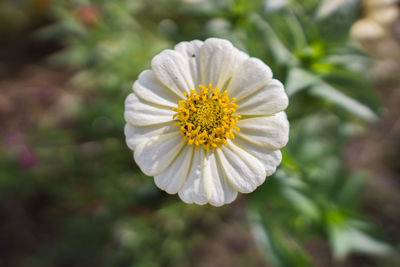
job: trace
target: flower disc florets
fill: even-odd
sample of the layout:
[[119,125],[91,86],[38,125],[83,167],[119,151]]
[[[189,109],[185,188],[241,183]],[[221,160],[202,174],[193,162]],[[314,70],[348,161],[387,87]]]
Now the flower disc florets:
[[180,132],[183,136],[181,140],[183,141],[187,139],[187,145],[195,144],[197,150],[200,145],[207,151],[211,148],[213,152],[217,147],[221,148],[221,145],[227,143],[226,139],[233,139],[234,135],[232,129],[239,131],[239,127],[235,126],[237,121],[242,116],[233,114],[239,105],[231,102],[236,98],[229,98],[227,91],[222,92],[217,88],[212,89],[212,84],[209,84],[208,88],[203,85],[199,85],[199,90],[198,94],[195,90],[190,90],[190,95],[184,93],[187,99],[178,101],[178,108],[173,108],[177,113],[172,117],[178,120],[174,125],[180,125]]

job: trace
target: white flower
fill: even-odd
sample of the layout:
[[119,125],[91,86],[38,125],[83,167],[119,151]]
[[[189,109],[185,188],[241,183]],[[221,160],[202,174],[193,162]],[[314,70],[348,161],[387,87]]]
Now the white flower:
[[133,85],[133,92],[127,98],[125,104],[125,132],[127,145],[134,151],[134,158],[139,167],[146,175],[153,176],[158,187],[171,194],[178,193],[183,202],[201,204],[209,203],[217,207],[232,202],[237,196],[237,192],[248,193],[253,191],[264,182],[266,177],[274,173],[282,158],[280,150],[288,141],[289,124],[284,111],[288,104],[288,99],[281,82],[272,78],[272,73],[269,67],[257,58],[251,58],[245,53],[237,49],[227,40],[211,38],[203,42],[198,40],[178,43],[173,50],[164,50],[153,58],[150,70],[143,71]]

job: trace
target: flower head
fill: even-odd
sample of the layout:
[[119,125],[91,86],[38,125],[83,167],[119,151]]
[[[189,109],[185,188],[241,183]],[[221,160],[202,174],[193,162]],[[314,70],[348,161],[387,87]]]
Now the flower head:
[[237,197],[237,192],[248,193],[253,191],[264,182],[266,177],[274,173],[281,160],[281,149],[288,141],[289,124],[284,111],[288,104],[288,98],[281,83],[273,78],[270,68],[257,58],[251,58],[245,53],[237,49],[227,40],[211,38],[203,42],[198,40],[178,43],[173,50],[165,50],[154,57],[151,63],[151,69],[142,72],[133,86],[133,92],[127,98],[125,104],[125,132],[127,144],[134,152],[135,161],[145,174],[154,177],[156,185],[170,194],[178,193],[183,202],[201,204],[209,203],[217,207],[231,202]]

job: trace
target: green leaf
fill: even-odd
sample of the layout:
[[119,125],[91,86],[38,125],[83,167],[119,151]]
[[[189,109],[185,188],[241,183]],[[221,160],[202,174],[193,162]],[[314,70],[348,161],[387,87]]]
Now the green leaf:
[[365,253],[370,254],[382,256],[386,255],[392,251],[392,248],[388,245],[371,237],[365,233],[349,225],[345,224],[332,224],[329,229],[329,235],[331,243],[333,250],[333,254],[336,259],[343,259],[347,257],[350,253],[355,252]]
[[320,81],[318,77],[314,74],[306,70],[299,68],[290,68],[288,72],[288,73],[285,85],[286,90],[289,96],[293,95],[299,91],[308,87],[315,84]]
[[318,208],[314,202],[302,193],[295,189],[286,187],[287,188],[282,188],[282,193],[299,211],[301,213],[307,217],[314,220],[318,220],[320,218],[320,214]]
[[334,15],[336,12],[340,12],[342,10],[352,8],[356,5],[357,0],[323,0],[319,6],[316,12],[316,16],[319,20],[320,19]]
[[324,0],[319,7],[315,15],[319,30],[319,35],[327,41],[331,43],[342,43],[346,41],[348,37],[349,30],[351,26],[355,21],[357,19],[357,15],[359,11],[359,1],[355,0]]
[[367,106],[348,96],[344,94],[330,85],[324,82],[321,82],[313,86],[310,90],[311,94],[325,99],[342,107],[348,111],[354,114],[367,121],[376,121],[378,118],[376,114]]
[[271,222],[268,222],[266,218],[265,219],[257,208],[253,207],[253,208],[248,209],[248,215],[251,232],[256,243],[265,254],[265,259],[274,266],[282,267],[291,266],[308,266],[306,267],[312,266],[309,256],[306,251],[302,249],[292,237],[293,236],[283,233],[281,225],[275,225]]
[[249,21],[253,22],[260,31],[263,34],[268,46],[269,46],[272,53],[278,63],[283,64],[292,64],[295,59],[291,52],[287,49],[283,43],[276,34],[273,29],[266,20],[263,19],[260,15],[256,13],[252,13],[249,17]]
[[267,231],[262,222],[262,219],[257,209],[248,209],[248,214],[250,229],[256,244],[261,250],[265,252],[265,259],[275,266],[280,266],[280,261],[279,257],[275,253],[270,239]]
[[296,48],[297,49],[299,49],[306,46],[307,45],[307,41],[305,33],[303,27],[296,16],[296,14],[292,11],[294,10],[289,9],[289,14],[288,14],[282,18],[285,19],[285,20],[291,33],[293,37]]
[[306,70],[299,68],[291,68],[288,73],[285,85],[286,90],[289,96],[291,96],[298,92],[311,86],[310,93],[315,96],[323,98],[333,103],[342,107],[348,111],[354,114],[367,121],[376,121],[378,117],[369,107],[348,96],[332,86],[323,80],[315,74]]

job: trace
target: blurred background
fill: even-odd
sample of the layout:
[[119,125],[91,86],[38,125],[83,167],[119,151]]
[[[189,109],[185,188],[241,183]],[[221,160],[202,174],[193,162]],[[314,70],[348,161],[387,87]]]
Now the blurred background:
[[[400,2],[395,0],[215,0],[0,0],[0,267],[93,266],[349,266],[400,266],[400,186],[399,182],[400,130]],[[291,125],[290,140],[283,152],[283,161],[277,172],[252,194],[242,195],[233,203],[222,208],[188,205],[156,188],[152,178],[141,173],[125,143],[123,131],[124,100],[138,74],[149,66],[153,56],[183,40],[204,39],[212,36],[229,39],[235,46],[264,61],[272,68],[275,77],[284,82],[290,101],[287,111]]]

